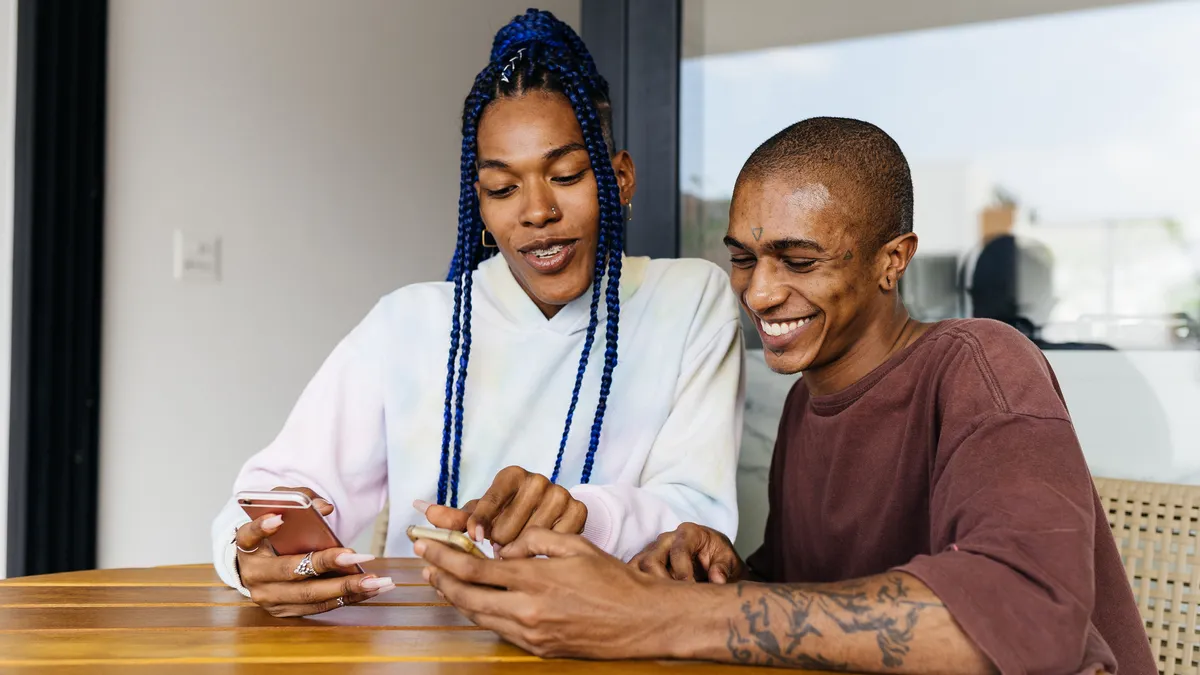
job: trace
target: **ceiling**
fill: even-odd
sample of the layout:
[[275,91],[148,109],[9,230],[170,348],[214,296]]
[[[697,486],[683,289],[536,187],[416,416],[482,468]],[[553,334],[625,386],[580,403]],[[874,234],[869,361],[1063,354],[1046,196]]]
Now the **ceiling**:
[[683,52],[685,58],[704,55],[756,50],[929,28],[947,26],[1158,0],[683,0],[684,10]]

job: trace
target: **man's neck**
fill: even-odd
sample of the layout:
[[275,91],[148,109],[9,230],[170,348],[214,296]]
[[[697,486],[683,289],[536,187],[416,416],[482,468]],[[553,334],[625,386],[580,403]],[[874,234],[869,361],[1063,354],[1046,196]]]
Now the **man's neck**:
[[897,303],[897,307],[885,316],[872,318],[861,335],[840,358],[822,367],[804,372],[803,380],[812,395],[817,396],[832,394],[848,388],[884,363],[895,354],[906,347],[926,331],[931,325],[912,320],[902,303]]

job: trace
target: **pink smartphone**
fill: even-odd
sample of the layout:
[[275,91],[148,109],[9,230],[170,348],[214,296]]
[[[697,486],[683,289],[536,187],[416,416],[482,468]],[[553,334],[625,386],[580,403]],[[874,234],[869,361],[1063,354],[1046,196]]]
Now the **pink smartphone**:
[[[276,555],[301,555],[331,548],[342,548],[341,543],[321,514],[313,506],[312,501],[305,493],[286,491],[253,492],[246,491],[237,493],[236,498],[243,511],[251,518],[255,519],[270,514],[279,514],[283,519],[283,525],[266,540]],[[354,565],[355,572],[335,570],[322,576],[341,576],[365,573],[361,566]]]

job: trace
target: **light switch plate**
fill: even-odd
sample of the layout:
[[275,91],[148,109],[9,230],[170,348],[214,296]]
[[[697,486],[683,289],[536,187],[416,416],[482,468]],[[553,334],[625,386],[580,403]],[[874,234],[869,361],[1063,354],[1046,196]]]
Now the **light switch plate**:
[[220,281],[221,241],[219,237],[214,235],[202,235],[176,230],[174,234],[174,278],[179,281],[196,282],[216,282]]

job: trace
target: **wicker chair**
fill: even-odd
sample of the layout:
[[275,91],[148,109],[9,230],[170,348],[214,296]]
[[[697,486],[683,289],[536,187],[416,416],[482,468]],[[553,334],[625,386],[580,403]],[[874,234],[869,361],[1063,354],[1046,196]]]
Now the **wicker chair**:
[[1168,675],[1200,673],[1200,635],[1197,631],[1198,604],[1200,600],[1200,563],[1197,543],[1200,536],[1200,487],[1098,478],[1095,483],[1119,549],[1161,673]]
[[383,557],[386,548],[389,517],[390,503],[385,503],[382,511],[377,518],[374,525],[372,542],[371,547],[371,553],[378,557]]

